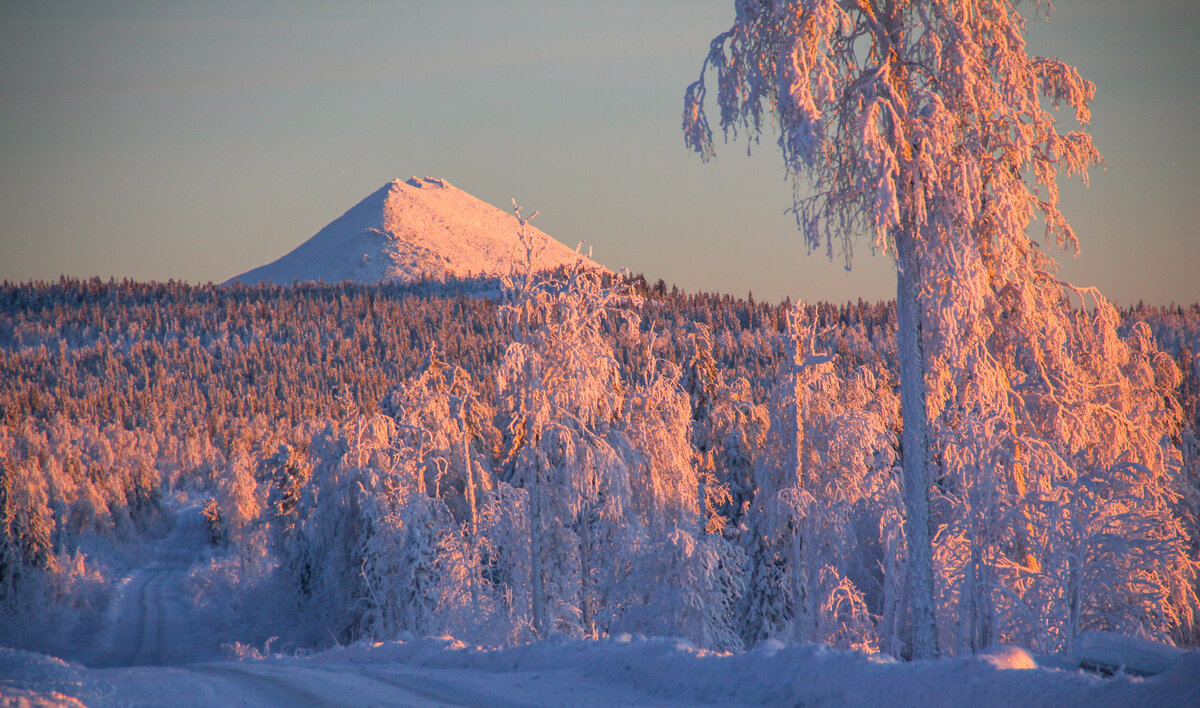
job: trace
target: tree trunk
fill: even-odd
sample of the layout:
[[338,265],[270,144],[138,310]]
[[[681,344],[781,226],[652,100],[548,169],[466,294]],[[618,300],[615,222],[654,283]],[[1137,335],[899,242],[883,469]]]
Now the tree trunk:
[[[804,426],[803,405],[805,394],[805,366],[809,347],[801,340],[805,317],[802,303],[797,303],[796,309],[788,313],[788,353],[791,360],[791,394],[785,413],[786,419],[785,423],[790,451],[789,465],[792,469],[792,478],[786,482],[794,485],[799,492],[808,491],[804,465],[805,430]],[[793,611],[793,636],[797,642],[811,641],[814,622],[811,610],[810,575],[807,561],[805,544],[807,540],[804,536],[801,519],[792,518],[796,527],[793,531],[791,576]]]
[[542,572],[542,556],[540,540],[541,526],[541,471],[543,462],[539,453],[535,453],[534,482],[529,489],[530,525],[530,546],[531,566],[530,577],[532,597],[532,615],[534,630],[539,638],[546,637],[546,618]]
[[789,465],[793,468],[795,483],[800,489],[807,489],[807,483],[804,472],[804,455],[805,435],[803,415],[803,404],[805,389],[804,370],[807,364],[808,347],[801,340],[804,315],[803,302],[798,302],[795,309],[787,313],[788,328],[787,353],[791,361],[791,369],[790,373],[792,393],[785,412],[786,419],[785,428],[790,448],[790,456]]
[[470,437],[465,404],[459,411],[460,423],[463,434],[463,457],[467,471],[466,488],[470,517],[470,529],[468,543],[470,574],[469,586],[473,613],[475,618],[479,617],[479,601],[476,575],[479,571],[478,536],[478,518],[476,480],[470,452]]
[[920,312],[917,294],[920,278],[916,243],[912,235],[901,231],[896,236],[898,284],[897,293],[897,345],[901,388],[902,438],[902,456],[905,507],[905,531],[908,543],[908,577],[913,659],[928,659],[937,656],[937,646],[933,597],[933,580],[928,491],[926,429],[925,366],[921,337]]
[[589,514],[589,510],[585,507],[580,513],[578,519],[578,526],[580,533],[580,604],[582,629],[585,638],[595,638],[596,634],[592,598],[591,572],[592,568],[591,555],[592,543]]

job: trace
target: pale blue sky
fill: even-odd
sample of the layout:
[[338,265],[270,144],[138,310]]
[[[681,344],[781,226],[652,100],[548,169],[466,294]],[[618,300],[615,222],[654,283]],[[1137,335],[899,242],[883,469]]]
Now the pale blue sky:
[[[697,290],[836,301],[890,297],[895,290],[891,264],[861,243],[852,273],[818,254],[805,255],[787,208],[792,196],[771,138],[747,156],[744,141],[720,147],[716,163],[703,164],[684,148],[680,128],[683,89],[696,77],[710,39],[732,22],[731,1],[445,1],[381,3],[229,2],[0,2],[0,278],[23,280],[61,275],[221,281],[286,253],[388,180],[413,174],[438,176],[499,207],[514,197],[529,210],[541,210],[537,225],[566,244],[586,240],[598,261]],[[1071,282],[1096,285],[1118,302],[1200,301],[1200,188],[1193,173],[1200,162],[1200,3],[1185,0],[1133,3],[1116,0],[1061,0],[1050,24],[1035,23],[1031,48],[1069,61],[1098,86],[1092,131],[1109,164],[1093,174],[1090,190],[1068,185],[1064,205],[1084,244],[1080,259],[1056,252]]]

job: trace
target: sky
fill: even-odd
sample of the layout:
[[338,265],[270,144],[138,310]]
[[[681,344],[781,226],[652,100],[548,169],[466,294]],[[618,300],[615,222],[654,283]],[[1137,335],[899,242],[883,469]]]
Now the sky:
[[[895,287],[893,263],[860,238],[852,268],[805,250],[788,209],[793,193],[771,135],[750,148],[744,140],[718,145],[718,159],[706,164],[685,148],[680,127],[684,87],[697,77],[710,40],[733,22],[731,0],[452,0],[388,2],[0,2],[0,279],[20,281],[68,276],[219,282],[284,255],[387,181],[414,175],[439,177],[498,207],[515,198],[543,231],[572,246],[583,240],[597,261],[696,291],[827,301],[891,298]],[[1049,247],[1074,285],[1094,285],[1117,303],[1200,302],[1200,110],[1200,4],[1190,0],[1059,0],[1050,22],[1031,22],[1030,51],[1067,60],[1098,86],[1090,129],[1107,162],[1085,189],[1076,181],[1064,183],[1063,207],[1082,241],[1080,257]]]

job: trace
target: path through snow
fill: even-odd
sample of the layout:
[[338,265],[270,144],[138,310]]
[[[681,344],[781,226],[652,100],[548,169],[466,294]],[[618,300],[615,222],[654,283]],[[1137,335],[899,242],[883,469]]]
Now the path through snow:
[[192,623],[196,614],[194,603],[184,593],[184,582],[194,563],[200,558],[206,543],[206,531],[199,506],[179,510],[172,532],[158,544],[155,561],[133,571],[116,595],[94,646],[83,653],[85,664],[96,668],[107,667],[181,664],[200,658],[202,643],[198,641]]
[[496,673],[486,670],[356,661],[357,655],[345,660],[276,658],[262,661],[215,661],[213,640],[205,634],[198,610],[185,591],[185,581],[193,566],[204,558],[208,536],[199,507],[180,509],[171,532],[156,544],[153,561],[132,571],[116,593],[95,640],[74,653],[84,665],[30,652],[0,648],[0,704],[112,706],[344,706],[389,705],[422,707],[445,706],[483,706],[506,708],[521,706],[679,706],[678,702],[650,696],[628,687],[611,685],[569,669]]
[[257,661],[212,661],[211,646],[183,589],[188,570],[203,557],[206,533],[198,508],[182,509],[171,533],[158,544],[154,562],[133,572],[117,597],[96,645],[80,653],[92,668],[44,655],[0,647],[0,705],[179,706],[489,706],[577,706],[902,705],[983,707],[996,705],[1123,707],[1133,705],[1200,706],[1200,651],[1183,653],[1166,673],[1146,679],[1123,675],[1107,679],[1066,666],[1038,665],[1023,652],[1026,661],[1007,661],[997,654],[909,663],[811,645],[787,646],[770,641],[747,653],[724,655],[700,651],[678,640],[623,636],[591,642],[556,639],[500,651],[479,651],[447,638],[357,645],[301,658],[279,656]]

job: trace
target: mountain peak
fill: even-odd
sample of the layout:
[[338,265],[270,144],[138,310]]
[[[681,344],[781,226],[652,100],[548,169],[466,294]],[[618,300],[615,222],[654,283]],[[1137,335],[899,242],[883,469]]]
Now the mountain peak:
[[438,188],[445,188],[452,187],[448,181],[440,178],[428,177],[421,178],[413,176],[404,182],[409,185],[420,189],[428,186]]
[[[255,284],[268,281],[286,285],[295,281],[360,282],[507,274],[513,261],[523,256],[518,235],[520,225],[515,216],[484,202],[437,177],[412,178],[386,183],[288,254],[271,263],[232,278],[229,283]],[[554,268],[581,260],[590,267],[601,267],[530,225],[525,226],[536,250],[538,268]]]

